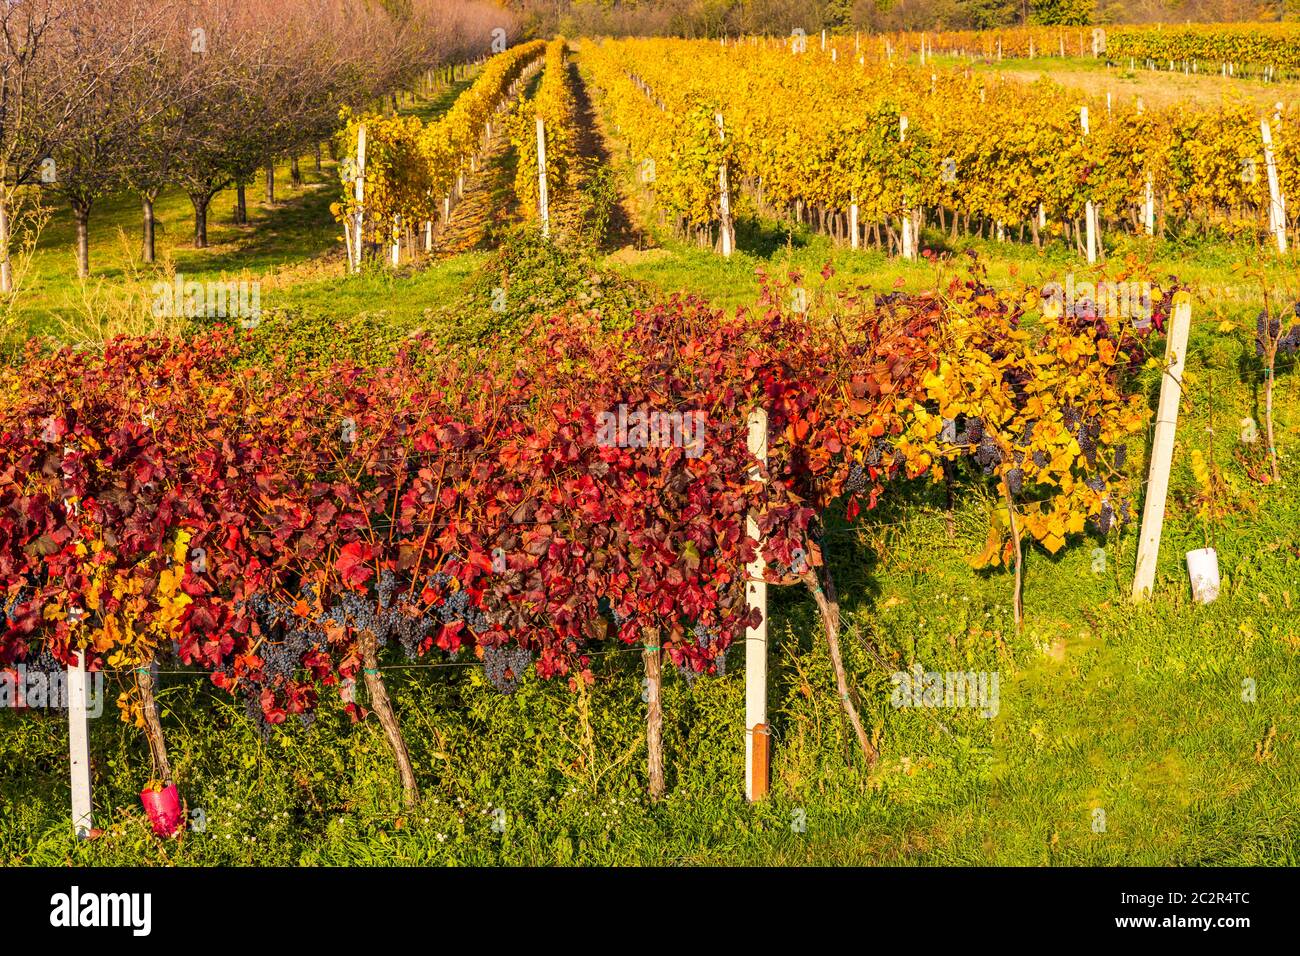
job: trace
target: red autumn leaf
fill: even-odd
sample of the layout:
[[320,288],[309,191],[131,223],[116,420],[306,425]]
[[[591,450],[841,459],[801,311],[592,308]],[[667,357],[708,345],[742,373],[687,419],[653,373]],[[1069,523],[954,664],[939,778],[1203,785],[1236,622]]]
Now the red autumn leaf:
[[367,565],[374,555],[374,549],[362,542],[354,541],[343,547],[335,563],[335,568],[340,574],[347,585],[351,587],[360,587],[374,574],[373,569]]

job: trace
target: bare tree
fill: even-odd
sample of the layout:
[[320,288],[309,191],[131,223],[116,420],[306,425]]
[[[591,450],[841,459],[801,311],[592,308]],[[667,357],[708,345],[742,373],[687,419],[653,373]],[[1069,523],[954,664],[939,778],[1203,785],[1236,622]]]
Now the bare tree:
[[150,123],[163,107],[165,90],[149,80],[147,52],[159,12],[149,0],[119,0],[111,9],[92,0],[71,5],[65,23],[69,42],[58,69],[74,78],[69,85],[77,100],[60,111],[67,120],[51,153],[55,166],[54,190],[67,200],[73,211],[77,234],[76,249],[78,276],[89,275],[89,217],[96,199],[125,185],[127,171],[141,126]]
[[55,147],[68,133],[97,82],[96,76],[78,71],[69,72],[61,68],[74,54],[75,45],[70,26],[71,10],[62,0],[30,0],[21,4],[6,3],[0,11],[0,293],[14,292],[14,278],[11,256],[15,219],[23,216],[23,199],[31,183],[48,183],[58,175],[51,156]]

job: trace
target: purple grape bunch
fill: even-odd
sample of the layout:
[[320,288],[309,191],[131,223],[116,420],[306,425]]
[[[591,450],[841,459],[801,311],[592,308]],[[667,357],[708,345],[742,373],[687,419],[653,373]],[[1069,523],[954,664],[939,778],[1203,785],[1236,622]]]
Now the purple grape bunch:
[[978,418],[965,419],[964,426],[957,432],[954,443],[959,446],[975,446],[979,445],[984,435],[984,428],[982,420]]
[[504,695],[512,694],[517,690],[525,672],[532,661],[532,653],[526,648],[511,644],[496,646],[486,646],[483,650],[483,670],[486,680],[499,692]]
[[1088,467],[1095,468],[1097,463],[1097,441],[1101,432],[1101,425],[1098,419],[1094,416],[1079,421],[1072,431],[1075,436]]
[[[1292,324],[1285,334],[1282,334],[1280,318],[1269,321],[1266,309],[1257,315],[1256,356],[1261,359],[1265,357],[1267,344],[1275,340],[1278,340],[1277,355],[1294,355],[1300,348],[1300,323]],[[1292,310],[1295,316],[1300,317],[1300,303],[1296,303]]]
[[974,454],[975,461],[981,468],[984,475],[991,476],[1002,462],[1003,457],[1000,449],[990,436],[985,433],[977,445]]
[[862,492],[866,486],[866,474],[864,466],[860,463],[854,462],[850,470],[850,473],[844,484],[844,492],[851,494]]
[[[719,636],[716,628],[710,628],[702,622],[696,622],[692,630],[692,634],[699,648],[706,650],[713,646]],[[700,675],[688,662],[678,666],[678,671],[684,678],[689,686],[693,686],[694,682]],[[713,662],[717,676],[724,676],[726,672],[726,649],[716,652]]]

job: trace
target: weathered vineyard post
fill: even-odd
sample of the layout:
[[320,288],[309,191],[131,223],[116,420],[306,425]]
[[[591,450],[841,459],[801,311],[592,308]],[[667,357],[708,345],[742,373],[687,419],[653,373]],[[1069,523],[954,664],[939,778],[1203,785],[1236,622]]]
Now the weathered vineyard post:
[[[760,535],[755,515],[751,513],[747,518],[747,535],[760,544],[754,560],[746,568],[746,600],[748,609],[757,608],[762,617],[758,625],[746,629],[745,719],[746,739],[745,786],[746,798],[752,801],[766,797],[769,783],[769,759],[767,709],[767,655],[768,649],[766,585]],[[759,407],[748,416],[748,450],[755,460],[750,473],[751,480],[763,481],[767,458],[767,412]]]
[[1275,160],[1270,126],[1267,120],[1262,120],[1260,124],[1270,196],[1269,213],[1269,229],[1274,233],[1279,253],[1283,255],[1287,253],[1285,198],[1281,193],[1278,172]]
[[76,663],[67,667],[66,684],[69,730],[71,802],[74,831],[79,839],[88,839],[93,827],[93,814],[89,760],[86,675],[83,651],[76,651]]
[[547,238],[550,234],[548,188],[548,184],[546,168],[546,143],[544,122],[540,115],[536,120],[538,183],[538,212],[541,224],[542,235]]
[[[912,210],[904,209],[901,224],[901,249],[903,258],[913,260],[917,258],[917,238],[915,234],[916,218]],[[904,143],[908,127],[908,119],[906,115],[900,115],[899,122],[899,143]]]
[[[720,165],[719,176],[720,249],[723,256],[729,258],[732,254],[735,244],[734,224],[731,211],[727,163],[724,158]],[[726,140],[723,114],[717,113],[715,117],[720,142],[724,144]]]
[[[1096,263],[1098,247],[1098,228],[1096,208],[1093,200],[1090,196],[1086,201],[1085,211],[1086,249],[1087,260],[1090,265]],[[1083,137],[1086,143],[1090,130],[1088,107],[1084,106],[1080,108],[1080,119]]]
[[353,272],[360,272],[363,258],[363,214],[366,138],[366,129],[365,124],[361,124],[358,129],[357,162],[354,198],[356,205],[355,220],[354,225],[355,233]]
[[1162,379],[1140,535],[1132,594],[1133,601],[1140,601],[1148,596],[1154,585],[1180,404],[1186,348],[1191,324],[1191,303],[1189,293],[1181,292],[1175,296],[1175,304],[1167,338],[1164,375]]

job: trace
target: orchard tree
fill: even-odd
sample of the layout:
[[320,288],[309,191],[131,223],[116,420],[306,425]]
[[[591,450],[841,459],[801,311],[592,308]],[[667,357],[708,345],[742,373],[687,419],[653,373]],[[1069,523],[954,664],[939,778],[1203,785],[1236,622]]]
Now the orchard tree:
[[79,43],[73,25],[76,8],[60,0],[30,0],[20,4],[6,3],[0,11],[0,293],[11,294],[15,289],[15,275],[11,255],[16,231],[20,231],[32,207],[31,186],[57,182],[57,169],[51,154],[74,127],[99,78],[91,71],[66,70],[65,66],[79,54]]
[[133,0],[110,9],[88,0],[72,8],[67,27],[75,42],[60,68],[79,77],[72,88],[86,91],[68,111],[68,121],[52,153],[55,175],[54,191],[66,199],[72,210],[76,227],[76,252],[78,276],[85,278],[89,273],[89,218],[96,200],[124,186],[140,128],[149,125],[163,109],[167,91],[152,81],[148,67],[150,39],[157,24],[157,13],[146,0]]

